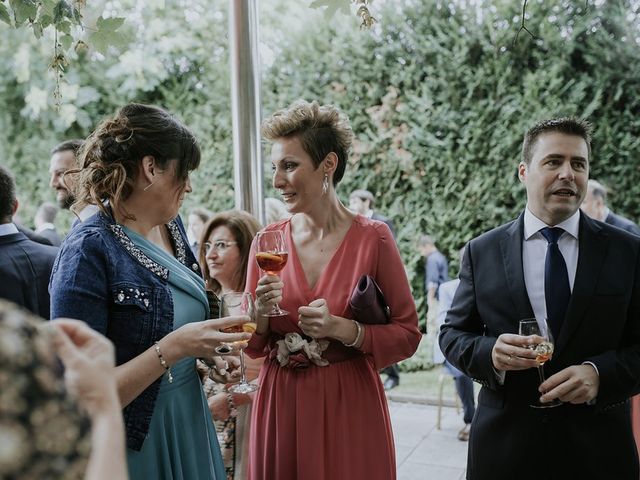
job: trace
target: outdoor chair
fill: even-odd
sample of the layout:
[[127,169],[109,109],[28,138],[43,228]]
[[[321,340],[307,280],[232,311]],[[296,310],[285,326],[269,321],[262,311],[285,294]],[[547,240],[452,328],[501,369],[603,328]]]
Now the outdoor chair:
[[[455,382],[453,375],[451,375],[447,369],[443,366],[440,371],[438,379],[438,392],[437,415],[436,429],[441,431],[441,422],[442,408],[444,404],[445,400],[443,398],[444,382],[448,379]],[[452,403],[456,406],[456,412],[459,416],[461,407],[461,403],[456,391],[454,387],[454,397],[453,401],[449,400],[447,402],[447,406],[451,406]]]

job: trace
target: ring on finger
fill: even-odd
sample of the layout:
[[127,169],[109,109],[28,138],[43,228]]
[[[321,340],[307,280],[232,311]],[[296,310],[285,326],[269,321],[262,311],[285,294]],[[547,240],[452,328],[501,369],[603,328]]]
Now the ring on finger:
[[223,344],[214,348],[214,350],[217,354],[222,355],[226,355],[230,353],[231,353],[232,349],[229,345],[225,344]]

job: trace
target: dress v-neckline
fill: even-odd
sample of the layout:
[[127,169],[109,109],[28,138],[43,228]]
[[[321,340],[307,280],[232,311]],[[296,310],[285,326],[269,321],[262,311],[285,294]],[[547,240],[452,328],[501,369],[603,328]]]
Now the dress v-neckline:
[[304,289],[307,294],[313,294],[318,287],[324,280],[325,275],[330,269],[336,258],[344,248],[346,240],[351,234],[355,226],[358,217],[354,217],[350,226],[346,232],[338,247],[334,252],[331,258],[324,268],[313,286],[310,285],[303,267],[297,253],[296,247],[292,237],[291,226],[291,221],[288,222],[287,240],[289,247],[289,252],[293,262],[297,277],[302,279]]

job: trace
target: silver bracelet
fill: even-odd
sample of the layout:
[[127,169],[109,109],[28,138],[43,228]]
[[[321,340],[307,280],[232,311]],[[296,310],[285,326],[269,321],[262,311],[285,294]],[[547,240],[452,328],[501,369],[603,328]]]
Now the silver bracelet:
[[163,356],[160,349],[159,342],[157,341],[155,342],[154,343],[154,347],[158,357],[161,365],[165,370],[166,373],[168,377],[168,382],[171,383],[173,382],[173,377],[169,366]]
[[360,342],[363,331],[361,324],[355,320],[352,320],[356,327],[356,332],[357,330],[356,336],[353,342],[351,343],[344,343],[343,341],[343,345],[347,347],[355,347]]

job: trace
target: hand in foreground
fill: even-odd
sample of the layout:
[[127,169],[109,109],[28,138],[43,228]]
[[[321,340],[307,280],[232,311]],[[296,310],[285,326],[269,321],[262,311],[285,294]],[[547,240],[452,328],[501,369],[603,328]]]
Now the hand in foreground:
[[541,393],[545,392],[540,399],[541,402],[547,402],[558,399],[566,403],[579,404],[589,402],[597,397],[599,388],[599,377],[595,369],[589,364],[575,365],[564,369],[553,375],[540,385],[539,390]]
[[283,289],[284,285],[279,276],[269,275],[265,275],[259,279],[255,293],[256,297],[255,306],[259,317],[263,316],[273,309],[274,306],[283,299]]
[[214,381],[221,384],[234,383],[240,380],[241,376],[240,365],[240,361],[238,356],[232,356],[230,355],[222,357],[218,356],[213,357],[211,363],[207,363],[210,368],[209,373],[209,378]]
[[542,342],[544,339],[538,335],[524,336],[513,334],[502,334],[498,338],[492,350],[492,361],[495,369],[501,371],[515,371],[538,367],[539,363],[535,360],[536,356],[536,352],[528,347],[534,346]]
[[227,396],[230,394],[233,400],[233,404],[237,407],[250,403],[252,399],[252,396],[248,394],[240,394],[228,392],[220,392],[207,399],[210,412],[215,420],[224,420],[228,419],[231,413]]
[[189,323],[179,328],[165,337],[164,342],[170,341],[172,347],[166,348],[162,346],[164,355],[170,365],[180,359],[188,356],[206,359],[211,358],[216,348],[225,343],[242,342],[233,344],[230,353],[246,346],[246,342],[251,338],[251,334],[246,332],[234,333],[225,333],[220,330],[252,321],[249,316],[243,316],[234,316]]
[[332,336],[334,327],[327,303],[325,299],[316,299],[307,306],[298,307],[299,320],[298,325],[303,332],[310,337],[315,338],[322,338]]
[[58,319],[51,322],[50,326],[56,329],[53,338],[53,345],[65,368],[65,384],[69,392],[89,414],[93,419],[97,415],[106,411],[113,407],[115,403],[119,409],[115,376],[115,357],[113,344],[106,338],[81,321],[68,319]]

